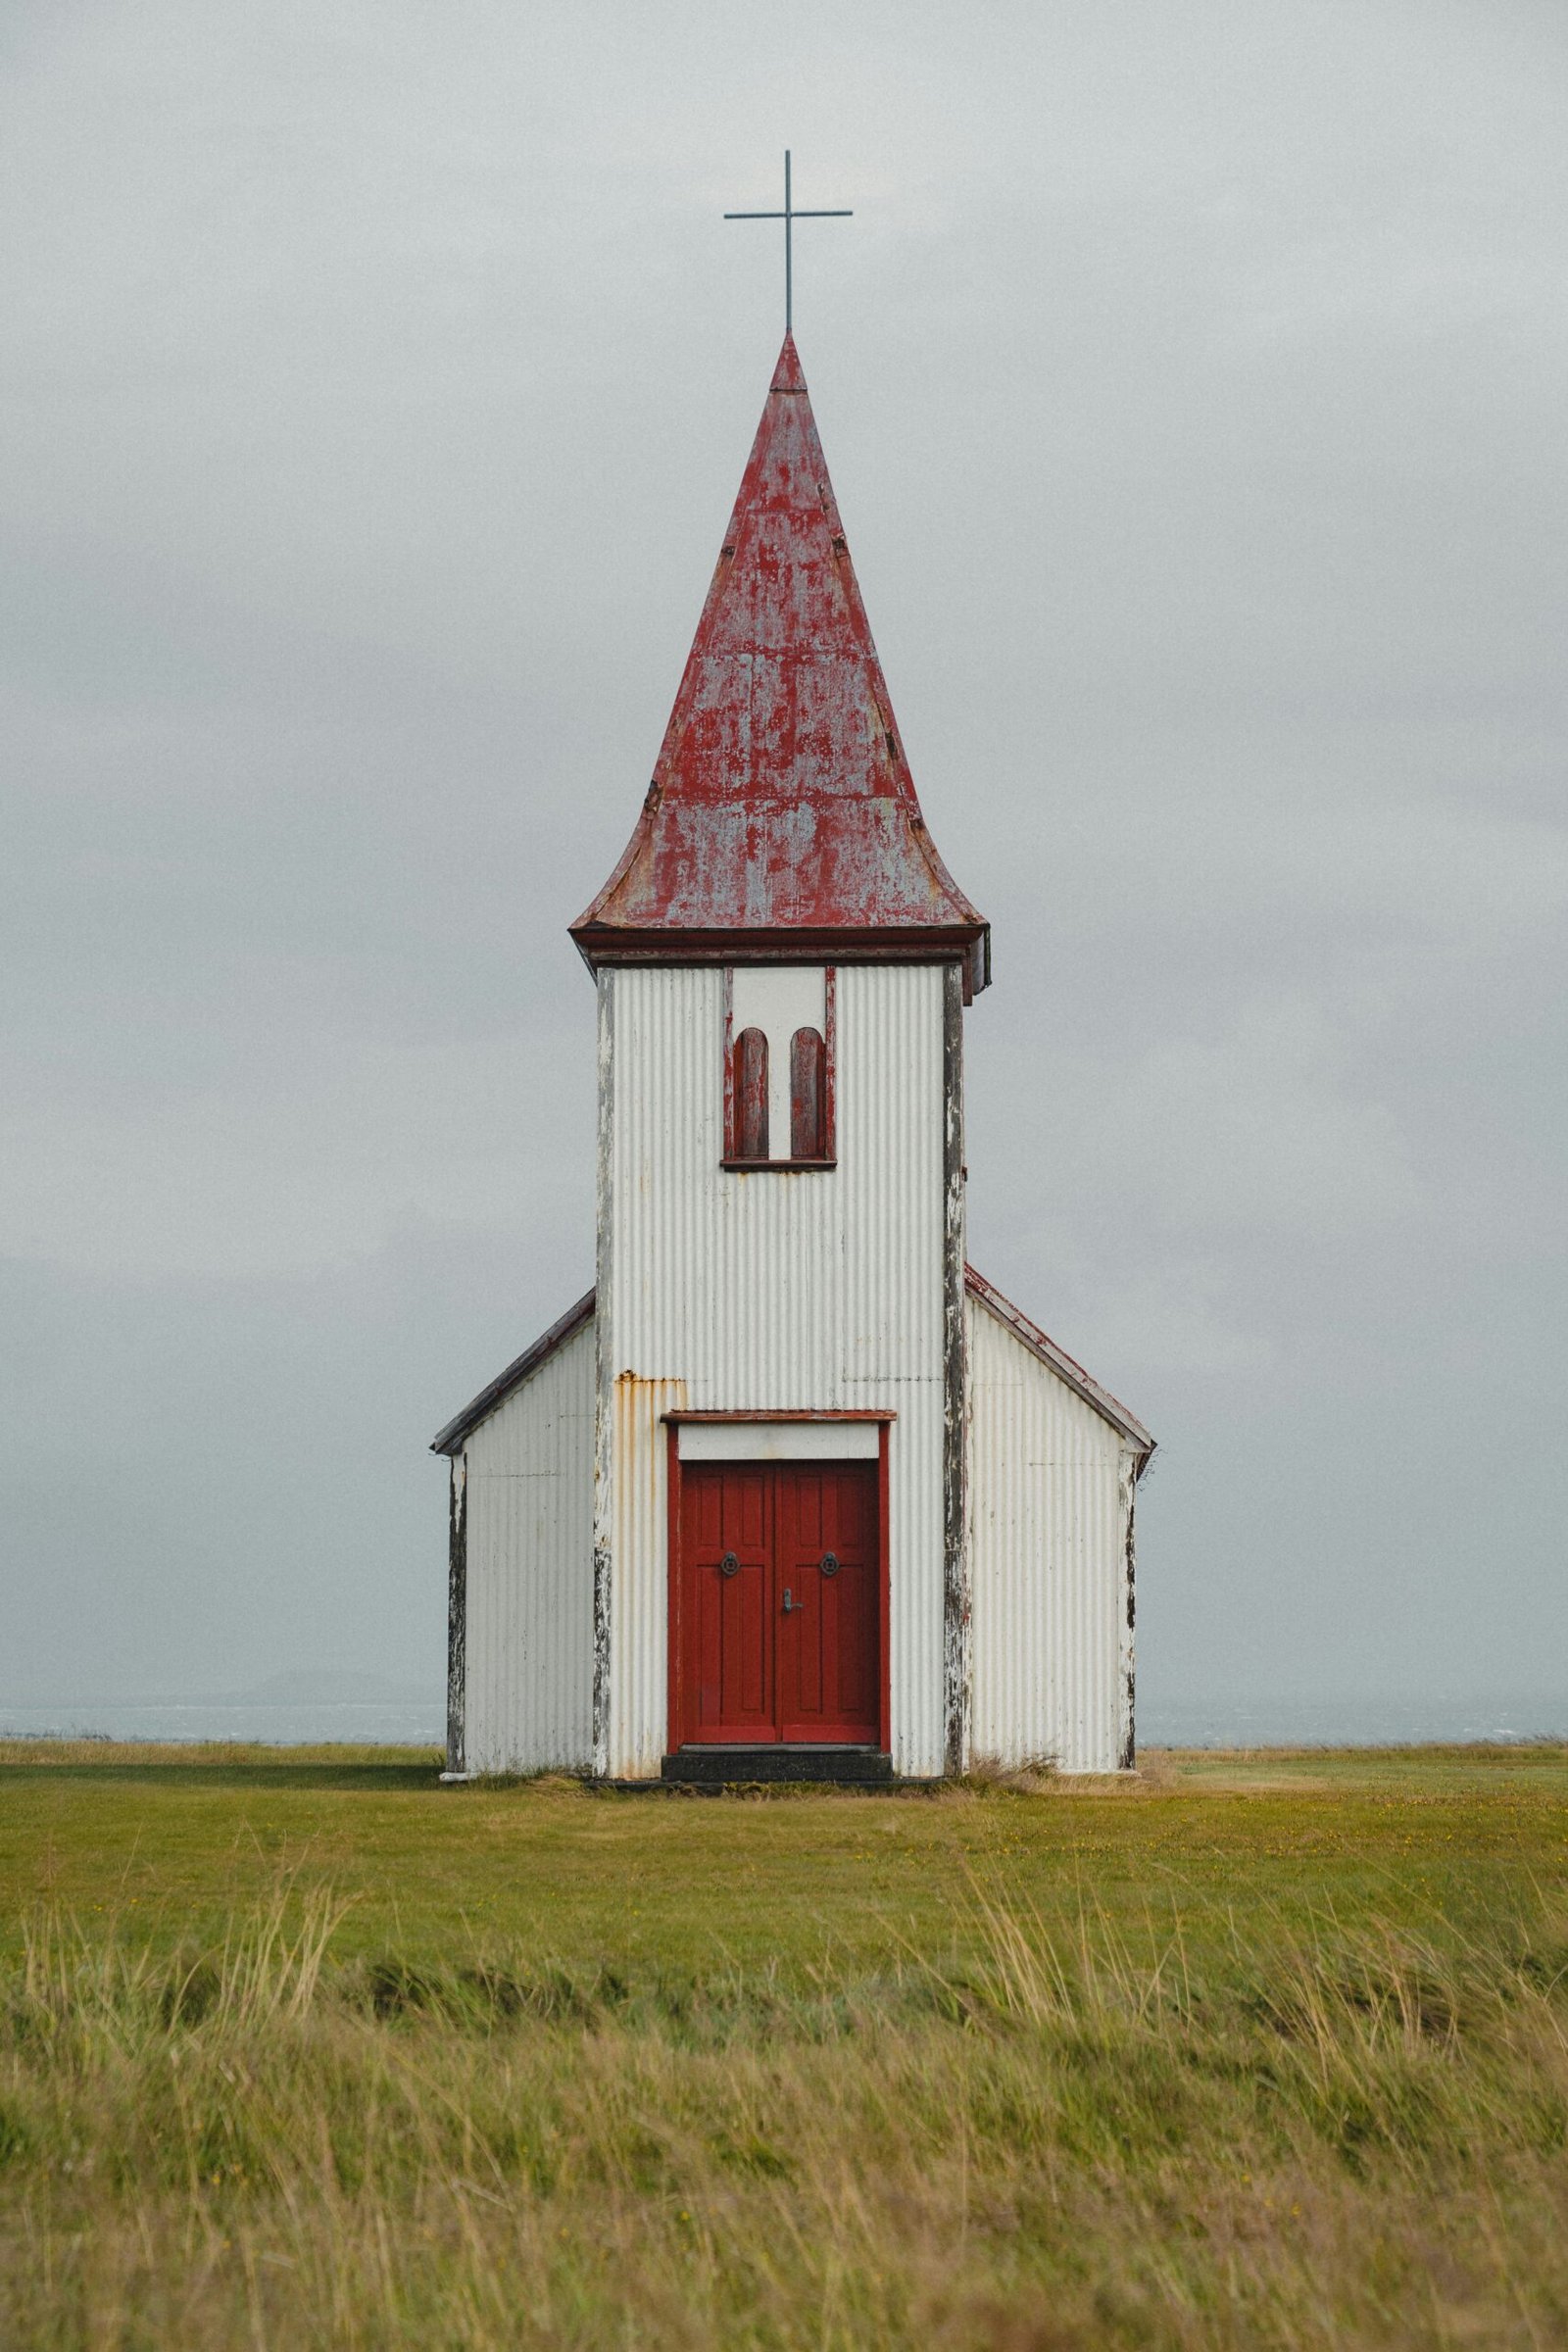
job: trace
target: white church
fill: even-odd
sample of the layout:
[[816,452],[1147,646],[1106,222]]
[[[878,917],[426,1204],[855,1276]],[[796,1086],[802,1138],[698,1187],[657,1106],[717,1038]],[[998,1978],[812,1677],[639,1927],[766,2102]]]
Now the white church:
[[616,1782],[940,1779],[989,1761],[1108,1773],[1134,1765],[1134,1495],[1154,1445],[1142,1424],[966,1262],[962,1067],[965,1012],[990,980],[989,927],[951,877],[925,826],[865,614],[793,340],[787,335],[647,795],[625,854],[570,933],[595,980],[598,1004],[597,1261],[593,1288],[449,1423],[432,1447],[451,1458],[448,1778],[561,1768]]

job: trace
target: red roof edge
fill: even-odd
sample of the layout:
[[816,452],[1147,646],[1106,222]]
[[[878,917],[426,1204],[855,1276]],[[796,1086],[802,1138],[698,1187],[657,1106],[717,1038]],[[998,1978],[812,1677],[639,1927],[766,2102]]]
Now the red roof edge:
[[1140,1448],[1139,1477],[1156,1448],[1156,1440],[1139,1420],[1013,1304],[971,1266],[965,1265],[965,1289],[1010,1329],[1019,1342],[1056,1372],[1079,1396]]
[[673,932],[591,924],[585,920],[571,927],[570,935],[590,972],[614,964],[789,962],[817,958],[831,962],[961,961],[965,1003],[989,985],[992,976],[990,925],[900,930],[896,931],[785,928]]
[[428,1447],[432,1452],[456,1455],[466,1439],[507,1396],[546,1362],[594,1316],[597,1290],[591,1289],[560,1319],[493,1380],[439,1433]]

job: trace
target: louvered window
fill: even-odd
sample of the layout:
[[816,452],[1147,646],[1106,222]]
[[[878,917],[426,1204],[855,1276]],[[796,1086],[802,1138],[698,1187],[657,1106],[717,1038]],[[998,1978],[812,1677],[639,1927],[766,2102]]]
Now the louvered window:
[[739,1171],[831,1169],[836,1163],[835,1109],[836,971],[828,965],[759,965],[731,967],[724,974],[723,1165]]
[[826,1158],[826,1047],[822,1035],[815,1028],[802,1027],[793,1036],[790,1053],[791,1107],[791,1158],[798,1161],[817,1161]]
[[749,1027],[735,1040],[734,1068],[735,1156],[747,1161],[767,1161],[769,1154],[768,1075],[769,1051],[767,1038],[760,1028]]

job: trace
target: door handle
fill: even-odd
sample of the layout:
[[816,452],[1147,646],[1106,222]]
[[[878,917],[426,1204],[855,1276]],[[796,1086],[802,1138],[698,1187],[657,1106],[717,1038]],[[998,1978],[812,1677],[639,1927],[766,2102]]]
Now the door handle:
[[786,1615],[804,1609],[805,1605],[804,1600],[799,1601],[793,1600],[791,1588],[786,1588],[784,1592],[782,1606],[782,1613]]

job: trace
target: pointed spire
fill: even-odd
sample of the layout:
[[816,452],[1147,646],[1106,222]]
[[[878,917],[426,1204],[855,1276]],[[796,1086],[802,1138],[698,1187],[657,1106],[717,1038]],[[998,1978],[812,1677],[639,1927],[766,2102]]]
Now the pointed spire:
[[793,336],[787,334],[638,825],[614,873],[571,931],[589,965],[653,956],[687,960],[803,954],[962,956],[973,987],[988,979],[988,926],[951,879],[926,831],[848,551]]
[[792,332],[786,332],[770,386],[770,394],[785,393],[798,393],[808,396],[799,356]]

